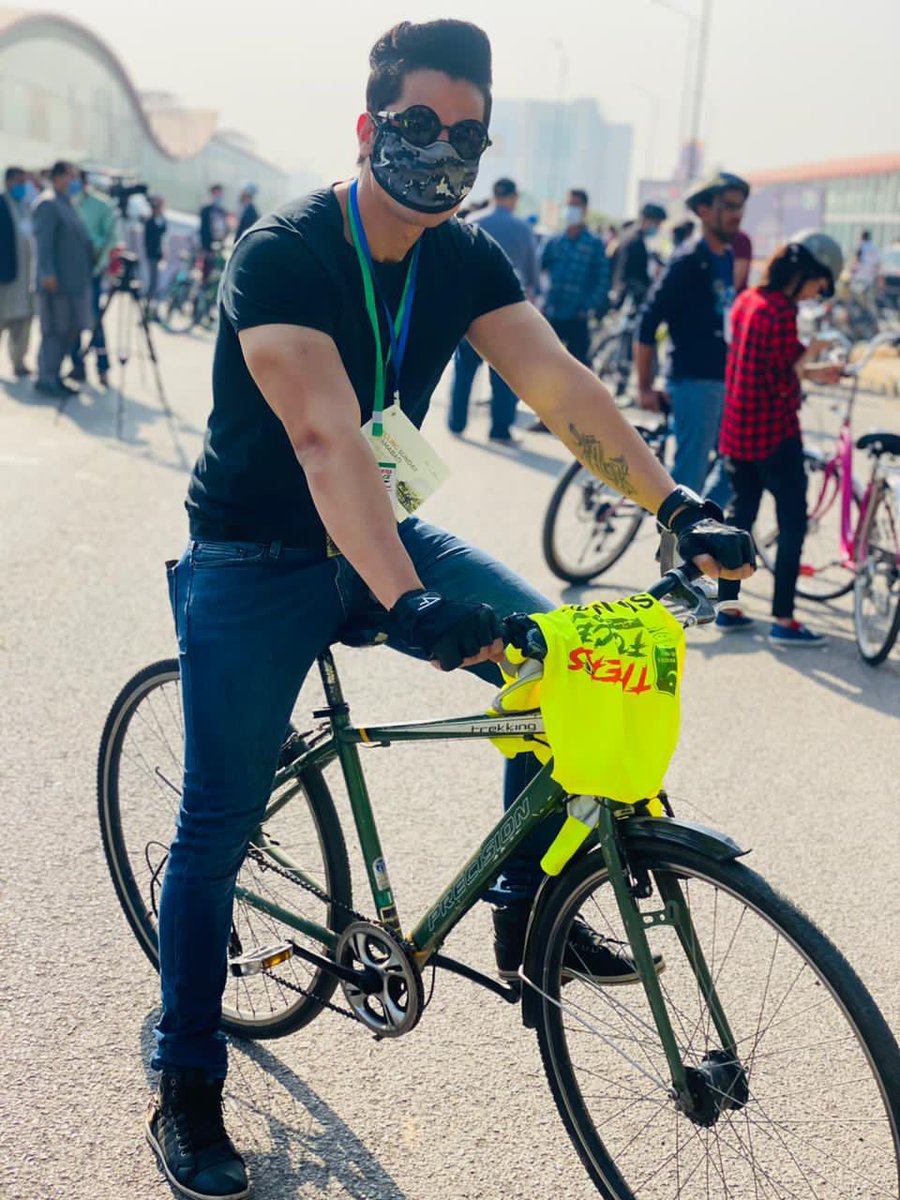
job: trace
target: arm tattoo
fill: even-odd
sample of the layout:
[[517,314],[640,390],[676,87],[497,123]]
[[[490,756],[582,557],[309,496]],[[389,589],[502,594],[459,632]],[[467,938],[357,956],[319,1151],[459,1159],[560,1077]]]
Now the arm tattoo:
[[610,458],[606,456],[602,443],[592,434],[583,433],[571,422],[568,429],[575,443],[576,456],[595,474],[603,479],[625,496],[635,495],[635,489],[629,478],[629,467],[624,456]]

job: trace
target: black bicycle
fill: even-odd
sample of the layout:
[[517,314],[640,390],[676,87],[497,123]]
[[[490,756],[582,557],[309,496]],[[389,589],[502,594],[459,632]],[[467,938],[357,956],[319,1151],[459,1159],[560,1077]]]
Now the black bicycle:
[[[550,499],[543,524],[542,543],[545,561],[555,576],[572,584],[585,583],[601,575],[620,559],[635,538],[643,520],[650,514],[633,500],[625,497],[595,476],[575,459],[558,480]],[[637,430],[659,460],[663,460],[670,429],[669,417],[665,415],[656,427],[636,426]]]

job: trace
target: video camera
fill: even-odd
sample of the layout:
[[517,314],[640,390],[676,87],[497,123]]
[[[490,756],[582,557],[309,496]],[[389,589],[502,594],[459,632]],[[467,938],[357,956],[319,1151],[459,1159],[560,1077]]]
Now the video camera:
[[132,196],[139,195],[146,196],[149,190],[149,185],[145,183],[134,183],[128,184],[118,181],[112,184],[109,189],[110,198],[117,202],[123,218],[128,218],[128,202]]

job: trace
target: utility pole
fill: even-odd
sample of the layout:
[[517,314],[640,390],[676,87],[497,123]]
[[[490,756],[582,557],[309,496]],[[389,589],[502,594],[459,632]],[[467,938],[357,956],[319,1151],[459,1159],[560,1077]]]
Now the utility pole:
[[688,154],[688,181],[695,179],[699,171],[699,159],[698,155],[702,116],[702,107],[713,0],[703,0],[697,42],[697,57],[694,81],[694,88],[689,135]]

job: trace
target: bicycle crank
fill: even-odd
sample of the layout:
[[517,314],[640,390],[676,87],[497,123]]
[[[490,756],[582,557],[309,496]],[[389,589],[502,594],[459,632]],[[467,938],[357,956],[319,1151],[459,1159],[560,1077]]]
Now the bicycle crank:
[[[403,945],[386,928],[364,921],[357,921],[348,925],[339,936],[335,949],[335,962],[342,968],[341,983],[345,998],[357,1019],[379,1038],[394,1038],[409,1032],[419,1021],[424,1005],[424,992],[420,970]],[[346,977],[351,972],[357,977],[352,981]]]

